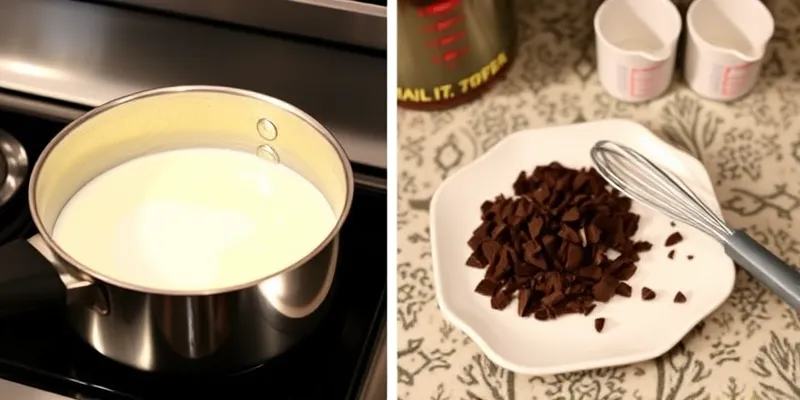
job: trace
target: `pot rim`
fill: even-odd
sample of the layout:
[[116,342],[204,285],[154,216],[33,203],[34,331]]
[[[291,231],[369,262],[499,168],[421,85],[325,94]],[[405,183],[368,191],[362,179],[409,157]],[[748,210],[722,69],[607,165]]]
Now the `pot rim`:
[[[29,206],[32,218],[39,234],[50,249],[60,258],[76,268],[91,279],[78,278],[93,281],[98,280],[111,285],[134,291],[152,294],[174,296],[206,296],[232,292],[255,286],[264,281],[305,264],[329,245],[339,233],[351,209],[354,193],[354,178],[351,164],[345,150],[331,132],[315,119],[297,107],[285,101],[263,94],[248,90],[222,86],[206,85],[183,85],[150,89],[134,93],[112,100],[97,107],[82,115],[63,128],[45,147],[32,170],[28,191]],[[234,285],[204,290],[167,290],[144,287],[116,279],[90,268],[74,259],[59,247],[45,229],[36,206],[36,185],[43,163],[62,140],[90,119],[104,112],[126,103],[145,98],[184,92],[202,92],[242,96],[268,103],[292,114],[311,126],[327,140],[337,153],[344,167],[347,188],[345,202],[342,212],[332,230],[321,243],[299,261],[276,272],[257,279]]]

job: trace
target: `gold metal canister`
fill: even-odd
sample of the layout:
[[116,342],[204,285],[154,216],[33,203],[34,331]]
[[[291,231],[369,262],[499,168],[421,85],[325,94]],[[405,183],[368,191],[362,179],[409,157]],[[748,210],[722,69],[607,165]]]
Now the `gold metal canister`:
[[516,20],[512,0],[399,0],[398,5],[398,105],[409,108],[428,109],[437,109],[455,106],[478,96],[507,69],[515,54],[517,38]]

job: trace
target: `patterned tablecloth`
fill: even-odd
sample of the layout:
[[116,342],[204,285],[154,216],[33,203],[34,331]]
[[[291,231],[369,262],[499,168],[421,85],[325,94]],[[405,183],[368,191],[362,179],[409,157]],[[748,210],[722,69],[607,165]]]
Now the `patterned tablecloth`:
[[734,104],[722,104],[700,99],[677,78],[665,96],[648,104],[633,105],[613,100],[602,90],[595,72],[590,0],[522,0],[518,2],[521,48],[507,79],[478,101],[448,111],[432,113],[399,111],[398,191],[398,397],[403,400],[521,399],[607,400],[622,399],[692,400],[709,399],[800,399],[800,318],[746,273],[739,271],[735,291],[725,304],[703,322],[667,355],[655,360],[628,366],[534,378],[515,374],[493,365],[470,339],[443,320],[436,303],[432,279],[428,225],[428,208],[431,196],[441,181],[486,151],[505,136],[521,129],[615,117],[634,119],[704,162],[712,177],[727,221],[734,227],[743,228],[777,254],[796,266],[800,259],[800,157],[800,0],[775,0],[767,3],[776,17],[776,32],[765,58],[761,80],[752,94]]

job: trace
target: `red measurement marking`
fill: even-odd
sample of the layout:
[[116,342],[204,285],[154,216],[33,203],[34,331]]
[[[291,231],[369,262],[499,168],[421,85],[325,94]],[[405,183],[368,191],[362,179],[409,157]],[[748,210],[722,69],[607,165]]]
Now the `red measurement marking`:
[[431,40],[427,42],[427,45],[431,47],[445,47],[462,38],[465,36],[464,32],[459,32],[452,35],[444,36],[437,39]]
[[726,96],[730,95],[734,92],[741,90],[742,86],[749,80],[752,67],[755,63],[745,63],[737,66],[725,67],[722,73],[722,82],[721,87],[722,95]]
[[428,6],[426,6],[418,10],[418,16],[423,17],[433,15],[439,15],[448,12],[453,9],[461,3],[461,0],[443,0]]
[[461,49],[449,51],[446,52],[441,55],[434,56],[431,60],[435,63],[451,63],[460,57],[468,52],[468,48],[461,48]]
[[653,66],[645,68],[631,68],[629,75],[629,95],[632,97],[646,97],[652,89],[652,74],[661,67],[661,62]]
[[428,26],[426,26],[423,30],[427,32],[435,33],[437,32],[441,32],[455,25],[461,21],[463,17],[460,14],[446,19],[444,19],[436,22]]

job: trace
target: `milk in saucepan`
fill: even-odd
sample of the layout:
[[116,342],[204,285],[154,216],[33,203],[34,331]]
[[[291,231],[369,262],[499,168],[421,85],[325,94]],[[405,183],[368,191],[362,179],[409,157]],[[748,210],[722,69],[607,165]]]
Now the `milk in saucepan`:
[[248,282],[281,270],[303,258],[322,242],[335,226],[337,218],[329,204],[319,190],[303,177],[286,166],[265,161],[251,154],[233,150],[212,148],[191,148],[147,155],[127,162],[96,177],[73,196],[60,213],[53,234],[56,243],[76,260],[105,276],[146,288],[162,290],[203,290],[230,286]]

